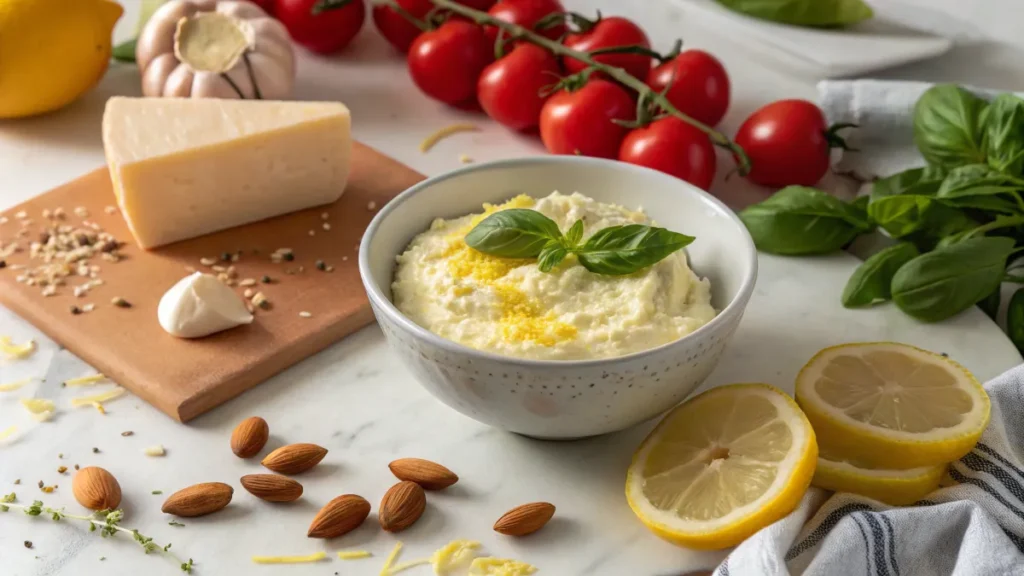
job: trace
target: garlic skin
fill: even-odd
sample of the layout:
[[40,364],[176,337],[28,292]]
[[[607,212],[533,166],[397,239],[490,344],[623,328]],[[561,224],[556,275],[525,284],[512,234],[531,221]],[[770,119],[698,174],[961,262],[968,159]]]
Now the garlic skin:
[[199,338],[241,325],[251,323],[254,317],[246,308],[242,299],[230,288],[211,275],[197,272],[182,279],[169,289],[160,300],[157,312],[158,320],[162,328],[173,336],[181,338]]
[[[289,34],[282,24],[253,3],[243,0],[169,0],[154,13],[139,35],[136,50],[136,61],[142,77],[142,92],[147,97],[196,97],[283,100],[291,96],[296,75],[295,57]],[[215,54],[237,50],[238,35],[244,36],[247,44],[237,58],[219,59]],[[202,58],[200,51],[210,49],[213,58]],[[215,25],[196,25],[197,17]],[[220,35],[209,36],[219,29]],[[224,64],[210,67],[213,62]]]

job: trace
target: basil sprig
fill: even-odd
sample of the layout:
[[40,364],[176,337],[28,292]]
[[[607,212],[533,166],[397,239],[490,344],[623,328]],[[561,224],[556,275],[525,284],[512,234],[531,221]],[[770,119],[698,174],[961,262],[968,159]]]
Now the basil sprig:
[[695,238],[665,229],[637,224],[614,226],[602,229],[583,242],[584,224],[579,220],[563,235],[556,223],[539,212],[528,209],[507,209],[492,214],[475,226],[464,238],[468,246],[489,255],[507,258],[537,258],[540,271],[549,272],[570,254],[575,254],[581,265],[591,272],[604,275],[628,275],[650,266],[693,242]]
[[[891,300],[905,313],[926,323],[944,320],[976,304],[992,317],[998,309],[1001,282],[1024,284],[1024,276],[1013,267],[1013,256],[1024,251],[1024,101],[1013,94],[998,95],[990,103],[959,86],[941,85],[928,89],[914,106],[913,139],[927,165],[875,180],[870,195],[848,203],[811,188],[787,187],[767,200],[744,210],[740,215],[760,251],[788,255],[823,254],[837,251],[875,228],[902,242],[871,255],[852,275],[840,299],[845,307],[860,307]],[[1024,289],[1018,293],[1009,328],[1016,344],[1024,351]]]

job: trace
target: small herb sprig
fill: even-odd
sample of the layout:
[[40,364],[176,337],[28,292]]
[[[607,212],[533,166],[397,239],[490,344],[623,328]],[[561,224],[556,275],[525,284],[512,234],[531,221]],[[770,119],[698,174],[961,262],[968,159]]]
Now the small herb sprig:
[[153,538],[142,535],[138,530],[121,527],[119,524],[123,518],[123,511],[119,509],[102,511],[98,512],[91,516],[83,516],[67,514],[61,509],[50,508],[40,501],[33,501],[31,505],[16,504],[16,492],[0,497],[0,512],[7,512],[12,508],[19,509],[29,516],[49,515],[54,521],[60,521],[66,518],[85,521],[89,523],[89,531],[95,531],[99,528],[101,536],[106,537],[113,536],[120,532],[128,534],[141,546],[146,554],[153,552],[162,552],[177,562],[183,572],[192,574],[193,560],[183,561],[170,551],[171,544],[161,546],[153,542]]
[[541,272],[549,272],[570,254],[575,254],[579,262],[589,271],[604,275],[628,275],[652,265],[693,242],[695,238],[660,228],[637,224],[614,226],[602,229],[582,243],[584,225],[582,220],[577,220],[564,235],[556,223],[539,212],[528,209],[508,209],[494,213],[483,220],[466,235],[465,240],[470,247],[486,254],[507,258],[536,258]]

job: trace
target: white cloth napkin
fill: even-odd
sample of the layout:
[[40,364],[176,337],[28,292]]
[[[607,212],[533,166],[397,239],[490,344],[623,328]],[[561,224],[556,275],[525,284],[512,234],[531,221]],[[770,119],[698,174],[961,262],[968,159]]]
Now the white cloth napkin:
[[1024,364],[1005,373],[985,386],[992,401],[991,423],[974,450],[950,466],[949,475],[955,485],[939,489],[912,507],[891,507],[866,498],[848,494],[832,494],[811,488],[796,511],[740,544],[714,572],[714,576],[1000,576],[1024,575]]

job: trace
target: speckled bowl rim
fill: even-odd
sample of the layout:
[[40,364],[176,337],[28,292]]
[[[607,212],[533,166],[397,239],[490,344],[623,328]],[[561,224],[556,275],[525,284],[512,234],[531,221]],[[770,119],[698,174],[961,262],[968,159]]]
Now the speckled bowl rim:
[[750,299],[756,282],[758,268],[757,253],[751,236],[738,216],[721,201],[710,194],[682,180],[677,180],[683,192],[696,195],[704,202],[723,214],[737,227],[748,246],[750,257],[744,264],[745,274],[740,289],[727,305],[712,320],[686,336],[650,349],[615,357],[585,360],[536,360],[502,355],[472,348],[437,335],[414,322],[399,310],[385,294],[372,276],[370,269],[370,242],[385,220],[403,203],[422,191],[444,181],[478,171],[535,164],[569,164],[579,166],[614,164],[616,169],[637,173],[654,172],[667,178],[672,177],[649,168],[606,159],[577,156],[554,155],[506,159],[476,164],[452,170],[426,179],[402,192],[384,206],[373,218],[362,237],[359,249],[358,266],[363,285],[371,302],[391,320],[413,335],[449,352],[466,355],[481,360],[537,368],[590,368],[636,360],[655,355],[684,341],[700,338],[718,324],[726,322],[726,318],[742,313]]

